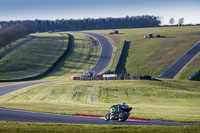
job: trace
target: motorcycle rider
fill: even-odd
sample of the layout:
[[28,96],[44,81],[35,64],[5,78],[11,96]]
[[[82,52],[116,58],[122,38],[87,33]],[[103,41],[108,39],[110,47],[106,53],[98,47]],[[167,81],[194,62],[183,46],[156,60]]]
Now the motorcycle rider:
[[118,119],[120,121],[125,121],[128,117],[130,114],[129,112],[132,110],[132,107],[130,107],[125,103],[121,104],[119,104],[111,106],[110,111],[110,113],[106,114],[105,119],[107,121],[111,119],[113,120],[117,120]]

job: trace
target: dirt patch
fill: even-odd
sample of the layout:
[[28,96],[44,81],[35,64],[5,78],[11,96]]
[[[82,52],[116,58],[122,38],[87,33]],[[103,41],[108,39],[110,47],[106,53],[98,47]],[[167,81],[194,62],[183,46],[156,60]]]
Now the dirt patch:
[[97,41],[93,38],[89,36],[86,35],[86,39],[90,42],[91,46],[96,53],[98,50]]
[[121,40],[120,36],[116,35],[110,35],[111,39],[116,43],[120,43],[121,41]]

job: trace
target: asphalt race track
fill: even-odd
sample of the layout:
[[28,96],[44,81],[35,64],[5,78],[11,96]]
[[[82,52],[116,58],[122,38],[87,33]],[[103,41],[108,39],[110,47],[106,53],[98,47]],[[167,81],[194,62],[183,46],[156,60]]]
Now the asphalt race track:
[[[27,111],[15,110],[10,109],[0,108],[0,121],[8,121],[27,122],[31,122],[52,123],[62,123],[83,124],[98,124],[105,125],[103,124],[118,125],[153,125],[174,126],[195,125],[200,125],[200,124],[196,123],[179,123],[163,121],[156,121],[152,120],[142,121],[138,119],[134,119],[123,122],[113,121],[115,120],[106,121],[101,117],[92,117],[78,116],[62,115],[45,113],[31,112]],[[100,72],[106,68],[110,62],[110,61],[112,57],[113,49],[107,51],[107,46],[111,48],[112,44],[110,45],[108,40],[102,36],[101,36],[97,34],[90,33],[86,33],[88,34],[96,37],[102,45],[102,52],[96,64],[92,69],[96,72],[96,74]],[[57,82],[55,81],[40,81],[42,82],[37,82],[21,84],[5,86],[4,87],[0,87],[0,97],[14,91],[30,86],[49,82]],[[106,46],[104,48],[104,41]],[[103,62],[106,60],[105,65]],[[103,65],[102,67],[100,66]]]
[[57,82],[55,81],[42,81],[40,82],[25,83],[23,84],[12,85],[0,87],[0,96],[2,96],[11,92],[24,88],[30,86],[39,84],[43,83],[52,82]]
[[12,110],[8,109],[0,108],[0,120],[3,121],[8,121],[27,122],[32,122],[51,123],[62,123],[81,124],[98,124],[103,125],[107,124],[112,125],[156,125],[171,126],[175,126],[194,125],[200,125],[200,124],[182,123],[167,122],[161,121],[149,121],[145,122],[139,121],[133,121],[119,122],[114,120],[106,121],[101,117],[100,118],[84,117],[79,116],[61,115],[55,114],[41,113],[24,111],[16,110]]
[[185,67],[199,54],[200,50],[200,41],[196,44],[188,51],[173,64],[165,71],[160,75],[159,76],[158,78],[163,78],[174,79],[178,73],[182,71],[184,68]]
[[80,32],[80,33],[84,33],[94,37],[97,39],[98,39],[99,43],[101,47],[101,53],[96,64],[94,66],[90,71],[94,73],[96,75],[103,71],[110,63],[113,55],[113,47],[110,41],[105,37],[101,35],[93,33],[84,32]]

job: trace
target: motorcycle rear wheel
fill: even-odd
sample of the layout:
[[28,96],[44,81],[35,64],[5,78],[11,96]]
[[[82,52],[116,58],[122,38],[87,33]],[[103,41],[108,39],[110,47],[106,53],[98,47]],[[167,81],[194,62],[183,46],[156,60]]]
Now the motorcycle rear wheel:
[[129,116],[129,113],[125,112],[123,112],[123,116],[121,117],[119,117],[119,121],[122,122],[127,120]]

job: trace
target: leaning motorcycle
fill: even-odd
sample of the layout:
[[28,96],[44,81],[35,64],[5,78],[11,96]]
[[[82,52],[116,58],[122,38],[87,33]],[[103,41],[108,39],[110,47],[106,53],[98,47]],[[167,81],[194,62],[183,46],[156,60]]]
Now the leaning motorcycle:
[[124,121],[125,121],[127,120],[130,114],[130,112],[132,109],[132,107],[129,107],[127,104],[123,103],[122,105],[118,104],[119,105],[114,105],[110,107],[110,112],[106,114],[105,119],[104,117],[105,121],[113,120],[117,120],[121,122]]

